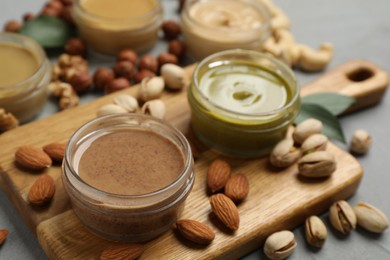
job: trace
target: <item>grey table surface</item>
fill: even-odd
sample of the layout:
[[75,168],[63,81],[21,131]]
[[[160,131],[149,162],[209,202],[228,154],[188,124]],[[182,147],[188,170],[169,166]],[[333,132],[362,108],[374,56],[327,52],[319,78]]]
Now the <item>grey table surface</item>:
[[[327,70],[352,59],[368,59],[390,72],[390,0],[333,0],[323,1],[303,0],[285,1],[277,0],[276,3],[289,15],[292,25],[292,31],[298,41],[314,47],[325,41],[332,42],[335,46],[335,55]],[[390,105],[390,94],[386,94],[380,105],[339,118],[346,136],[349,140],[354,131],[361,128],[366,129],[373,137],[373,146],[369,153],[358,158],[365,172],[363,179],[357,192],[349,201],[353,205],[360,201],[368,202],[383,210],[386,215],[390,217],[390,168],[390,121],[389,117]],[[305,243],[303,226],[293,229],[298,243],[295,253],[288,259],[375,259],[379,260],[390,259],[390,231],[388,230],[381,235],[374,235],[359,229],[346,236],[341,236],[330,228],[326,245],[320,250],[314,250]],[[26,225],[5,193],[0,188],[0,228],[7,228],[10,232],[6,242],[0,249],[0,259],[47,259],[34,234]],[[20,19],[25,12],[37,12],[45,1],[41,0],[0,0],[0,27],[9,19]],[[179,19],[175,10],[177,0],[164,0],[165,17]],[[303,85],[321,75],[321,73],[308,74],[296,71],[296,75],[299,81]],[[44,118],[56,112],[56,103],[48,101],[38,118]],[[243,259],[249,260],[258,259],[266,259],[259,244],[259,248]],[[102,64],[110,66],[114,63],[106,60],[93,59],[91,63],[93,68]],[[160,42],[151,52],[155,55],[166,48],[166,43]],[[83,104],[97,97],[93,95],[88,95],[82,99]],[[329,227],[326,211],[321,217]]]

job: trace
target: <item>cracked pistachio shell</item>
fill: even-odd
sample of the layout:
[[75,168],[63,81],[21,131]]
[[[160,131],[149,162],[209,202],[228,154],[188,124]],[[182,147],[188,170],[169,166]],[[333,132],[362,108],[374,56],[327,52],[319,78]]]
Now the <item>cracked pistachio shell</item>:
[[268,258],[273,259],[282,259],[286,258],[292,254],[295,249],[297,245],[294,235],[295,234],[290,231],[286,230],[278,232],[277,232],[270,235],[266,240],[264,246],[264,252]]
[[367,203],[361,202],[359,202],[353,209],[356,215],[357,219],[357,224],[363,228],[369,231],[376,233],[380,233],[387,229],[389,225],[389,221],[387,217],[382,211],[375,207]]
[[329,210],[329,218],[330,222],[335,229],[344,234],[348,233],[352,230],[356,228],[357,220],[355,212],[349,204],[349,203],[343,200],[341,200],[332,204]]
[[280,168],[288,167],[298,160],[300,156],[300,150],[295,147],[294,146],[294,141],[291,139],[284,139],[281,141],[275,146],[270,155],[270,163],[274,166]]
[[143,105],[141,110],[143,114],[151,115],[152,116],[157,118],[162,119],[165,117],[166,112],[166,108],[165,104],[162,100],[158,99],[155,99],[147,102]]
[[137,99],[130,95],[123,94],[116,96],[114,99],[114,104],[115,104],[121,107],[127,111],[128,112],[135,112],[139,107],[139,105]]
[[336,162],[333,155],[326,151],[317,151],[308,154],[302,157],[298,162],[298,166],[299,174],[306,177],[315,178],[327,177],[331,175],[336,169]]
[[168,63],[169,64],[164,64],[161,68],[161,75],[163,78],[165,82],[166,87],[173,90],[178,90],[183,88],[187,83],[187,79],[186,74],[183,68],[174,64]]
[[298,125],[297,126],[294,131],[292,137],[293,135],[293,140],[298,144],[302,144],[308,137],[314,134],[321,133],[323,128],[322,122],[318,120],[313,118],[309,118]]
[[97,116],[102,116],[111,114],[122,113],[127,113],[127,111],[123,108],[122,107],[115,104],[106,104],[108,105],[104,105],[98,109],[97,114]]
[[159,98],[162,94],[165,86],[164,79],[161,77],[147,77],[142,80],[139,89],[138,96],[141,100],[146,102],[150,100]]
[[321,134],[314,134],[310,136],[302,143],[301,148],[301,150],[303,154],[307,154],[316,151],[322,151],[326,150],[328,139],[325,135]]
[[352,139],[350,145],[350,149],[353,153],[360,154],[365,154],[370,149],[372,142],[372,137],[364,130],[358,130],[353,134]]
[[325,225],[321,219],[319,217],[315,216],[311,216],[306,219],[305,224],[305,233],[307,242],[311,245],[318,248],[321,248],[325,242],[327,237],[327,229]]

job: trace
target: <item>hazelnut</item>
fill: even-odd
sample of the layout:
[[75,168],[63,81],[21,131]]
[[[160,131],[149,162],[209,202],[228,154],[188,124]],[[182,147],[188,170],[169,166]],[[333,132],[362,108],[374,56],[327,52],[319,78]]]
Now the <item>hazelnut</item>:
[[78,94],[82,94],[85,93],[91,88],[92,84],[92,77],[86,72],[76,72],[69,80],[69,84],[71,84],[73,88]]
[[46,6],[41,10],[40,15],[45,16],[51,16],[56,17],[60,16],[61,12],[61,10],[57,9],[47,6]]
[[22,18],[24,22],[25,20],[25,22],[28,21],[29,21],[35,18],[35,15],[33,13],[29,12],[27,13],[25,13]]
[[166,20],[168,21],[164,21],[162,25],[162,28],[164,35],[165,38],[171,40],[177,38],[181,33],[181,28],[179,24],[176,21],[172,20]]
[[155,73],[149,70],[146,70],[145,69],[138,71],[138,72],[135,77],[135,82],[137,83],[141,82],[144,78],[153,77],[155,76]]
[[85,57],[87,49],[85,44],[81,39],[77,38],[70,38],[67,42],[64,48],[66,53],[72,55],[77,55]]
[[60,15],[60,18],[66,22],[71,25],[75,24],[74,23],[73,16],[72,18],[71,11],[72,7],[70,6],[65,6],[62,11]]
[[61,12],[64,7],[63,3],[59,0],[52,0],[50,1],[46,4],[45,4],[44,8],[49,7],[47,8],[51,8],[57,10],[58,10],[59,14]]
[[71,6],[73,4],[73,0],[61,0],[62,4],[65,6]]
[[103,90],[109,82],[113,80],[115,77],[115,75],[112,69],[103,67],[99,67],[95,72],[94,77],[93,75],[93,80],[95,87],[99,90]]
[[137,61],[138,57],[136,52],[131,49],[124,49],[120,51],[117,56],[117,61],[129,61],[133,63],[135,66],[137,63]]
[[105,88],[105,92],[108,94],[113,92],[122,90],[131,86],[130,82],[125,78],[124,77],[120,77],[110,81],[106,86]]
[[138,67],[139,70],[143,70],[145,69],[151,71],[155,73],[157,73],[158,69],[158,63],[156,59],[152,56],[148,54],[143,56],[140,59]]
[[158,64],[160,69],[164,64],[171,63],[177,65],[178,63],[178,59],[175,55],[168,53],[161,53],[158,57]]
[[183,58],[183,57],[185,53],[185,46],[183,42],[178,40],[171,40],[169,43],[168,48],[168,52],[171,54],[175,55],[178,59]]
[[116,76],[119,77],[123,77],[131,81],[135,75],[135,67],[133,63],[129,61],[118,61],[114,67],[114,71]]
[[22,25],[19,21],[15,20],[11,20],[7,22],[6,23],[4,26],[3,30],[7,32],[17,32],[21,29]]

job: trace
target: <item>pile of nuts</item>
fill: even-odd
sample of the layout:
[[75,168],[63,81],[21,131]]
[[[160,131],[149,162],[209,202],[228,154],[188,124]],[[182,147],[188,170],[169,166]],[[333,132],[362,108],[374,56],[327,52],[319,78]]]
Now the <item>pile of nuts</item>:
[[0,108],[0,133],[10,130],[19,126],[19,122],[17,118],[11,113],[2,108]]
[[271,13],[271,22],[272,34],[263,45],[263,51],[272,55],[281,60],[291,67],[296,67],[309,72],[313,72],[323,70],[330,62],[333,56],[334,48],[331,43],[322,43],[319,48],[319,50],[315,50],[304,44],[296,43],[293,34],[289,31],[290,25],[290,21],[286,14],[270,0],[261,0],[268,8]]
[[[226,161],[219,159],[215,159],[210,165],[207,172],[207,187],[211,193],[216,193],[210,197],[210,203],[212,211],[223,225],[233,232],[239,228],[240,220],[238,209],[236,205],[243,201],[247,196],[249,192],[249,182],[245,174],[239,173],[232,175],[231,170],[231,166]],[[180,234],[191,241],[201,245],[209,245],[215,237],[215,234],[211,227],[195,220],[187,219],[177,220],[176,227]],[[223,190],[225,193],[217,193]]]
[[[329,219],[333,228],[342,234],[347,234],[356,228],[356,224],[368,231],[375,233],[381,233],[387,229],[389,225],[389,220],[383,212],[377,208],[365,202],[360,202],[353,208],[344,199],[333,203],[329,210]],[[282,259],[286,258],[293,253],[297,245],[294,235],[291,231],[284,230],[271,234],[266,240],[264,246],[264,253],[271,259]],[[318,248],[322,248],[327,238],[327,229],[323,221],[317,216],[313,215],[308,217],[305,222],[305,235],[307,243],[312,246]]]
[[[37,15],[30,12],[24,14],[22,17],[23,23],[34,19],[38,16],[53,16],[61,19],[71,25],[75,25],[74,24],[71,14],[71,8],[74,0],[51,0],[46,2]],[[6,22],[3,28],[4,31],[8,32],[12,32],[14,33],[19,32],[23,25],[21,21],[15,20],[11,20]]]

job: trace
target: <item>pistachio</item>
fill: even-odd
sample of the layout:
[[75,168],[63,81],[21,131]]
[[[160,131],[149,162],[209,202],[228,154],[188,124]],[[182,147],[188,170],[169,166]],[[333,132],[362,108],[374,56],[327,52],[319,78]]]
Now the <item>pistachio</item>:
[[367,230],[376,233],[380,233],[387,229],[389,225],[389,222],[387,217],[382,211],[375,207],[367,203],[361,202],[359,202],[353,209],[356,215],[357,219],[357,224]]
[[302,144],[309,136],[317,133],[321,133],[323,127],[322,122],[316,119],[312,118],[310,118],[297,125],[293,133],[293,137],[294,141],[298,144]]
[[292,254],[294,250],[297,245],[294,235],[291,231],[286,230],[274,233],[267,238],[264,245],[264,252],[268,258],[273,259],[282,259],[286,258]]
[[157,99],[146,102],[142,107],[142,109],[141,109],[143,114],[147,114],[152,116],[155,117],[162,119],[165,117],[166,111],[165,103],[161,100],[160,99]]
[[307,154],[316,151],[322,151],[326,150],[328,139],[325,135],[321,134],[314,134],[310,136],[302,143],[301,150],[303,154]]
[[139,107],[137,99],[130,95],[122,94],[117,96],[114,99],[114,103],[122,108],[128,112],[135,112]]
[[357,219],[354,211],[348,202],[344,201],[343,199],[332,204],[329,211],[329,219],[333,227],[337,230],[344,234],[348,233],[352,230],[356,228]]
[[97,112],[97,116],[101,116],[118,113],[127,113],[127,111],[125,109],[118,105],[114,104],[108,104],[99,108],[99,110]]
[[305,231],[307,242],[311,245],[318,248],[321,248],[325,242],[325,241],[327,237],[327,230],[325,225],[321,219],[319,217],[315,216],[311,216],[306,219],[305,224]]
[[300,156],[300,150],[295,147],[294,146],[294,141],[291,139],[284,139],[277,144],[272,151],[270,157],[270,162],[273,166],[281,168],[287,167],[291,165],[296,161],[297,161]]
[[298,162],[298,166],[299,174],[306,177],[315,178],[327,177],[331,175],[336,169],[336,162],[332,154],[326,151],[315,151],[317,152],[310,153],[302,157]]
[[353,153],[360,154],[364,154],[370,149],[372,142],[372,138],[368,133],[367,131],[363,130],[360,129],[360,130],[355,131],[354,135],[353,133],[352,139],[350,145],[350,149]]
[[165,86],[164,79],[161,77],[147,77],[149,78],[144,78],[141,82],[140,89],[139,87],[138,96],[140,100],[145,101],[145,102],[150,100],[159,98],[161,96],[164,89],[164,84]]
[[184,69],[174,64],[168,63],[169,64],[164,64],[161,68],[161,76],[162,76],[164,80],[166,85],[169,89],[176,90],[182,89],[186,84],[187,82],[186,75]]

